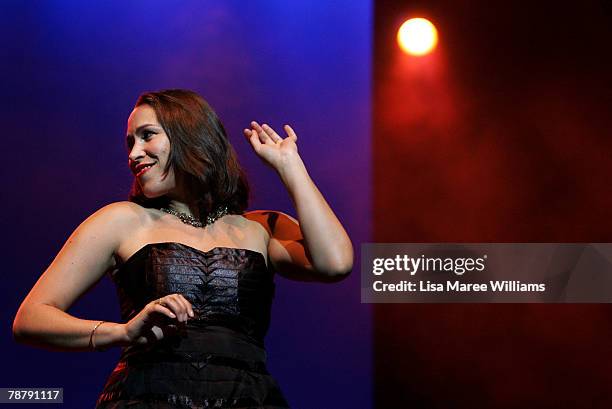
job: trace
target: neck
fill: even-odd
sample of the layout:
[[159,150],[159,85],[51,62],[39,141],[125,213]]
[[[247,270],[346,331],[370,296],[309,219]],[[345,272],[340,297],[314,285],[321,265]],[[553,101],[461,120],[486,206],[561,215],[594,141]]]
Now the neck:
[[170,199],[168,207],[176,211],[190,215],[198,220],[200,216],[199,211],[194,201],[190,203],[183,201],[175,199]]
[[178,212],[184,213],[193,217],[199,220],[200,214],[197,206],[195,200],[188,195],[186,186],[183,178],[179,178],[176,188],[173,192],[168,195],[169,200],[168,207]]

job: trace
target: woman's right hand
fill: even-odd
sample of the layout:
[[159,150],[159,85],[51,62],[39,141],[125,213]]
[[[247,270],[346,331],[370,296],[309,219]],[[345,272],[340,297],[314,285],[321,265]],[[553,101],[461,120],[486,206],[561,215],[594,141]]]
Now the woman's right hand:
[[177,329],[177,324],[181,324],[186,323],[188,319],[195,317],[191,303],[180,294],[171,294],[148,303],[142,310],[125,325],[125,330],[129,344],[146,344],[160,340]]

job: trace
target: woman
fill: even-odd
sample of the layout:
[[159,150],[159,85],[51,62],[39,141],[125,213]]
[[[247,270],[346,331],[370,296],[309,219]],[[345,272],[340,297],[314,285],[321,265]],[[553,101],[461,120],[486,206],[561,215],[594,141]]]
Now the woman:
[[[336,281],[346,276],[352,268],[353,252],[349,237],[309,176],[297,152],[295,131],[286,125],[287,138],[280,137],[271,127],[254,122],[243,132],[257,155],[280,175],[296,207],[299,221],[277,211],[245,211],[249,188],[222,125],[213,110],[198,94],[185,90],[168,90],[141,94],[127,122],[128,163],[136,178],[128,201],[113,203],[95,212],[76,229],[23,302],[12,325],[16,340],[58,350],[102,350],[115,346],[123,346],[121,358],[98,399],[97,408],[185,407],[192,408],[264,408],[289,407],[277,385],[265,368],[264,336],[267,330],[274,287],[272,271],[297,280]],[[123,323],[78,319],[64,312],[107,272],[118,287]]]

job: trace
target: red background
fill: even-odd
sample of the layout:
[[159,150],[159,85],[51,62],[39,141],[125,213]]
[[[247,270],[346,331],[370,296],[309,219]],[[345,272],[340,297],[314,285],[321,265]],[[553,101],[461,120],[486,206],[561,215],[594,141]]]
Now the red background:
[[[612,242],[610,174],[611,116],[612,14],[609,2],[536,2],[526,7],[524,2],[450,1],[375,2],[373,121],[373,176],[374,242]],[[609,386],[612,372],[611,339],[612,312],[609,305],[446,304],[442,305],[381,304],[374,306],[375,407],[445,408],[578,407],[610,407],[612,400]],[[395,42],[395,32],[404,19],[417,16],[430,18],[440,31],[440,47],[431,55],[419,60],[402,55]]]

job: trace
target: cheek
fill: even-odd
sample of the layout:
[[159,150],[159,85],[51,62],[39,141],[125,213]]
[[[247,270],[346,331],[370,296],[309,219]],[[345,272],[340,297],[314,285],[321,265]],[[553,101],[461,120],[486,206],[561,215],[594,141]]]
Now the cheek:
[[166,136],[164,135],[160,135],[160,137],[156,139],[156,149],[161,153],[168,154],[170,150],[170,142]]
[[170,152],[169,148],[165,146],[162,146],[157,150],[158,158],[164,165],[166,164],[169,158]]

